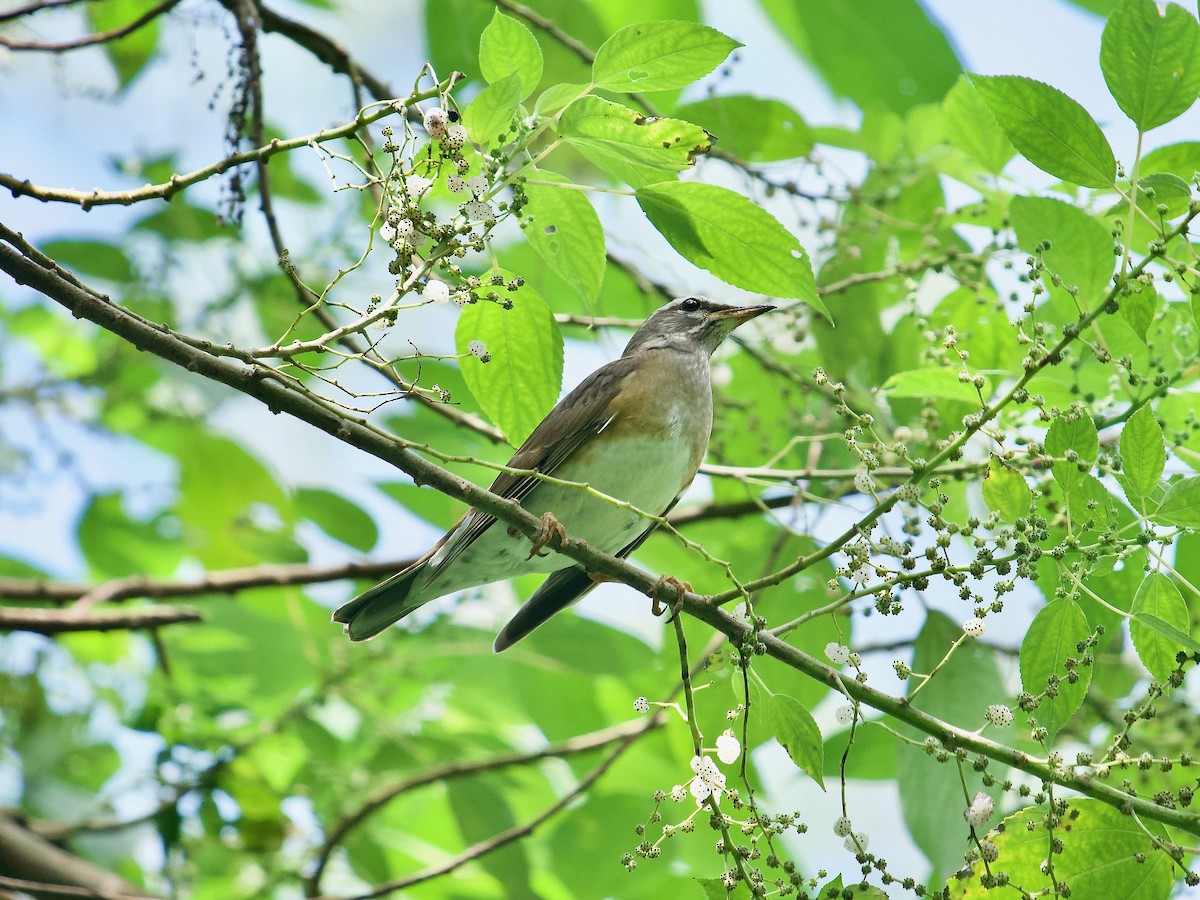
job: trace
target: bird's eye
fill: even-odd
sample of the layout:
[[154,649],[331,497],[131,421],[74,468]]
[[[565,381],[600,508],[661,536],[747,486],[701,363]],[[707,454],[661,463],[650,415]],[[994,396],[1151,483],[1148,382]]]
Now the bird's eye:
[[698,299],[689,297],[683,301],[680,307],[682,311],[689,312],[697,311],[701,305]]

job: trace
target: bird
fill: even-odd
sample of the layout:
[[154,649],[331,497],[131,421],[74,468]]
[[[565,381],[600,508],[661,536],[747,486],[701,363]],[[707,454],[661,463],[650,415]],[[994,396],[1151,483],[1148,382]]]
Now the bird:
[[[599,368],[559,401],[511,457],[507,468],[534,471],[573,485],[551,483],[529,474],[502,472],[488,488],[493,494],[519,502],[525,510],[542,518],[545,528],[530,550],[529,539],[480,510],[469,510],[430,550],[395,575],[338,608],[333,616],[353,642],[372,638],[424,604],[449,593],[530,573],[550,574],[495,638],[494,653],[509,648],[555,614],[583,597],[602,580],[566,556],[541,550],[554,532],[580,539],[591,547],[623,559],[636,550],[659,524],[638,512],[661,518],[670,511],[697,474],[711,436],[713,409],[709,361],[714,351],[736,327],[776,307],[769,305],[734,306],[696,295],[674,299],[657,309],[632,336],[619,358]],[[637,508],[624,508],[582,489],[579,483]]]

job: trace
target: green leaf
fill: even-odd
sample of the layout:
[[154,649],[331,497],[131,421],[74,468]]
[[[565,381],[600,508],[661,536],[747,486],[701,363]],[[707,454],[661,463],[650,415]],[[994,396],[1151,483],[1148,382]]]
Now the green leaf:
[[374,520],[358,506],[339,494],[324,489],[301,488],[296,491],[295,502],[298,515],[311,521],[331,537],[364,552],[372,550],[378,538],[378,532]]
[[685,87],[715,69],[733,50],[743,45],[716,30],[694,22],[659,20],[630,25],[616,31],[597,51],[592,70],[592,83],[603,89],[622,92],[669,90]]
[[807,709],[792,697],[782,694],[775,694],[769,700],[769,717],[775,739],[784,747],[791,759],[824,789],[823,773],[824,769],[822,736],[815,721]]
[[1164,524],[1190,528],[1200,528],[1200,476],[1193,476],[1170,483],[1160,507],[1152,516],[1155,521]]
[[[897,777],[896,738],[883,728],[866,725],[860,721],[855,731],[854,742],[850,747],[846,760],[845,773],[847,778],[874,780],[889,780]],[[851,730],[847,728],[827,737],[824,742],[825,775],[839,779],[842,772],[841,764],[842,756],[846,752]]]
[[[893,398],[936,398],[960,401],[980,406],[980,390],[974,387],[971,383],[959,381],[958,372],[945,368],[927,368],[899,372],[888,378],[881,390]],[[990,387],[985,383],[982,394],[986,398],[990,392]]]
[[[1069,833],[1061,828],[1054,833],[1062,838],[1063,851],[1054,855],[1054,882],[1070,888],[1070,896],[1078,898],[1120,898],[1124,900],[1163,900],[1169,896],[1176,877],[1169,855],[1157,851],[1146,827],[1161,836],[1161,825],[1137,822],[1117,808],[1090,798],[1071,798]],[[1048,806],[1027,807],[1007,817],[988,837],[996,845],[1004,870],[1013,884],[1019,884],[1026,892],[1047,895],[1057,892],[1042,869],[1051,835],[1046,828]],[[979,883],[986,870],[982,861],[973,862],[966,877],[957,875],[946,881],[952,899],[992,897],[996,892]]]
[[1174,119],[1191,107],[1200,92],[1200,23],[1179,5],[1167,4],[1161,9],[1153,0],[1124,0],[1109,17],[1102,36],[1100,59],[1101,67],[1110,92],[1122,110],[1142,131],[1148,131]]
[[1145,343],[1147,334],[1159,305],[1159,297],[1152,285],[1136,283],[1129,286],[1131,291],[1120,299],[1120,311],[1122,316],[1133,332]]
[[983,497],[989,508],[1000,515],[1006,522],[1013,523],[1018,518],[1028,515],[1032,501],[1032,493],[1023,475],[993,455],[989,463],[989,467],[982,486]]
[[1047,728],[1052,739],[1082,704],[1092,675],[1092,667],[1079,665],[1076,670],[1080,676],[1074,684],[1068,682],[1066,660],[1070,658],[1079,659],[1083,654],[1078,651],[1077,644],[1087,639],[1090,634],[1085,614],[1073,599],[1065,598],[1051,601],[1039,612],[1030,625],[1022,642],[1019,661],[1023,690],[1038,696],[1045,691],[1051,676],[1058,676],[1058,696],[1053,698],[1045,696],[1034,714],[1040,725]]
[[610,175],[636,188],[674,179],[678,171],[693,166],[697,156],[708,153],[712,144],[711,136],[698,126],[671,118],[649,118],[622,105],[591,96],[584,96],[567,106],[558,122],[558,135]]
[[462,362],[462,373],[468,387],[484,411],[504,434],[509,443],[516,446],[522,443],[557,401],[562,379],[563,349],[562,338],[552,313],[541,297],[527,285],[512,296],[514,308],[506,310],[497,303],[481,301],[463,308],[456,331],[456,343],[459,354],[467,354],[467,346],[471,340],[483,341],[492,358],[487,364],[469,354]]
[[1081,105],[1060,91],[1039,81],[1019,76],[986,76],[971,74],[971,80],[1009,140],[1031,163],[1052,175],[1085,187],[1108,187],[1114,183],[1116,163],[1113,152],[1099,126]]
[[781,101],[744,95],[732,95],[710,98],[676,107],[675,115],[700,125],[719,140],[721,149],[730,152],[745,162],[758,163],[805,157],[814,147],[814,136],[800,114]]
[[177,196],[168,206],[141,219],[133,227],[138,230],[152,231],[171,244],[178,243],[200,242],[235,233],[234,228],[224,227],[216,214],[210,210],[189,205]]
[[55,261],[86,275],[120,283],[128,283],[135,278],[135,269],[124,251],[117,246],[105,242],[85,239],[62,239],[42,243],[39,248]]
[[[948,778],[946,769],[923,751],[924,734],[908,726],[900,726],[900,731],[914,740],[913,744],[897,742],[897,780],[905,823],[913,839],[938,871],[952,871],[962,864],[962,831],[963,786],[958,778]],[[928,681],[912,702],[914,707],[960,728],[971,730],[980,727],[987,704],[1012,702],[1004,683],[994,649],[981,641],[962,642],[940,673]],[[914,645],[912,669],[926,674],[942,663],[950,646],[963,635],[961,624],[936,611],[930,611]],[[984,786],[981,775],[963,767],[969,796],[982,789],[995,798],[1002,796],[998,785]],[[989,728],[988,734],[1000,743],[1011,744],[1015,739],[1016,725],[1005,728]],[[908,680],[909,695],[920,680],[914,676]]]
[[1048,241],[1051,246],[1041,255],[1049,271],[1060,277],[1066,286],[1075,285],[1082,302],[1088,306],[1096,305],[1105,295],[1114,269],[1113,241],[1109,229],[1078,207],[1052,198],[1032,197],[1016,197],[1011,201],[1009,214],[1021,248],[1028,253],[1034,253],[1038,245]]
[[1186,636],[1190,627],[1187,606],[1178,588],[1170,578],[1159,572],[1150,572],[1136,591],[1131,611],[1134,617],[1130,624],[1130,636],[1140,659],[1152,676],[1161,683],[1166,684],[1169,675],[1177,666],[1175,657],[1178,651],[1185,649],[1184,645],[1145,621],[1146,617],[1165,624]]
[[[589,308],[598,299],[606,268],[605,239],[602,223],[585,192],[572,189],[570,180],[547,170],[536,170],[526,183],[525,189],[529,202],[524,212],[531,214],[531,220],[523,225],[526,238],[537,253],[555,272],[578,291]],[[556,183],[567,187],[554,187]]]
[[540,94],[535,105],[536,115],[544,117],[551,116],[577,99],[587,94],[591,89],[591,85],[566,83],[553,85]]
[[1099,449],[1098,435],[1092,419],[1087,413],[1081,413],[1058,416],[1052,423],[1047,433],[1045,448],[1046,454],[1057,459],[1062,459],[1068,450],[1073,450],[1083,462],[1095,462]]
[[1192,653],[1200,653],[1200,642],[1187,633],[1154,615],[1145,612],[1136,614],[1135,619],[1139,622],[1173,643],[1178,647],[1182,648]]
[[517,110],[521,95],[522,84],[521,77],[514,73],[488,85],[477,95],[464,112],[463,119],[464,127],[473,141],[485,146],[491,143],[508,130]]
[[800,299],[828,318],[828,312],[816,292],[815,282],[807,254],[794,236],[767,211],[741,194],[718,186],[696,182],[673,182],[639,189],[636,198],[650,221],[682,256],[730,284],[768,296]]
[[800,52],[814,64],[833,91],[855,102],[863,111],[880,107],[901,114],[917,105],[941,102],[962,70],[949,39],[916,0],[823,0],[819,3],[790,0],[762,0],[762,5]]
[[[117,75],[120,91],[124,91],[155,54],[160,30],[160,16],[155,18],[124,37],[103,43],[102,47]],[[99,33],[125,27],[147,12],[148,4],[142,0],[110,0],[104,3],[89,4],[84,8],[93,31]]]
[[951,90],[947,93],[942,106],[945,117],[946,136],[950,143],[979,163],[991,174],[999,174],[1016,153],[1015,149],[1002,131],[983,100],[965,75],[960,75]]
[[1173,173],[1181,177],[1186,181],[1191,181],[1194,174],[1200,171],[1200,141],[1189,141],[1171,144],[1151,150],[1141,159],[1140,170],[1144,175],[1154,173]]
[[479,50],[479,64],[482,75],[489,84],[495,84],[513,75],[518,76],[520,87],[518,101],[528,96],[540,83],[543,70],[543,55],[537,40],[529,28],[515,18],[507,16],[496,10],[481,36]]
[[727,889],[719,878],[694,878],[695,883],[701,888],[703,900],[751,900],[752,896],[748,887],[745,882],[740,882],[731,890]]
[[1140,495],[1145,496],[1157,487],[1164,469],[1166,456],[1165,443],[1161,428],[1150,406],[1141,407],[1125,424],[1120,435],[1120,450],[1124,473],[1129,482]]

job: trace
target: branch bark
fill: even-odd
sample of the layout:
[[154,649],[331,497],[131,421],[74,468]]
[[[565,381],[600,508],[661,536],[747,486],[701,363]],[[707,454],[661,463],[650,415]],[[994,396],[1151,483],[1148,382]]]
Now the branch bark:
[[50,636],[62,633],[88,631],[102,632],[107,631],[154,629],[169,625],[202,621],[203,617],[199,611],[190,608],[166,606],[155,606],[131,611],[87,613],[71,609],[0,608],[0,631],[27,631]]
[[0,886],[43,898],[79,897],[121,900],[151,896],[118,876],[58,847],[34,834],[7,815],[0,813],[0,880]]

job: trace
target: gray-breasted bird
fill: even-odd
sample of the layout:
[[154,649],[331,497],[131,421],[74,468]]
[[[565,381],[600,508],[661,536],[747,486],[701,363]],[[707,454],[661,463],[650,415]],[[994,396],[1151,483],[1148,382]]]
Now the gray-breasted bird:
[[[585,483],[609,497],[627,501],[641,511],[658,516],[669,511],[694,478],[706,452],[712,425],[710,355],[737,326],[774,308],[769,305],[734,307],[697,296],[672,300],[652,314],[629,341],[621,357],[595,371],[553,408],[508,462],[510,468],[533,470],[568,482]],[[333,615],[353,641],[368,639],[429,601],[452,592],[529,573],[552,573],[500,632],[493,645],[496,653],[507,648],[559,611],[584,596],[596,583],[583,567],[559,553],[531,554],[529,541],[481,511],[471,510],[425,555],[394,576],[342,606]],[[489,488],[493,494],[519,501],[527,511],[560,524],[567,534],[611,555],[626,557],[644,542],[657,524],[576,487],[552,484],[535,477],[501,473]]]

